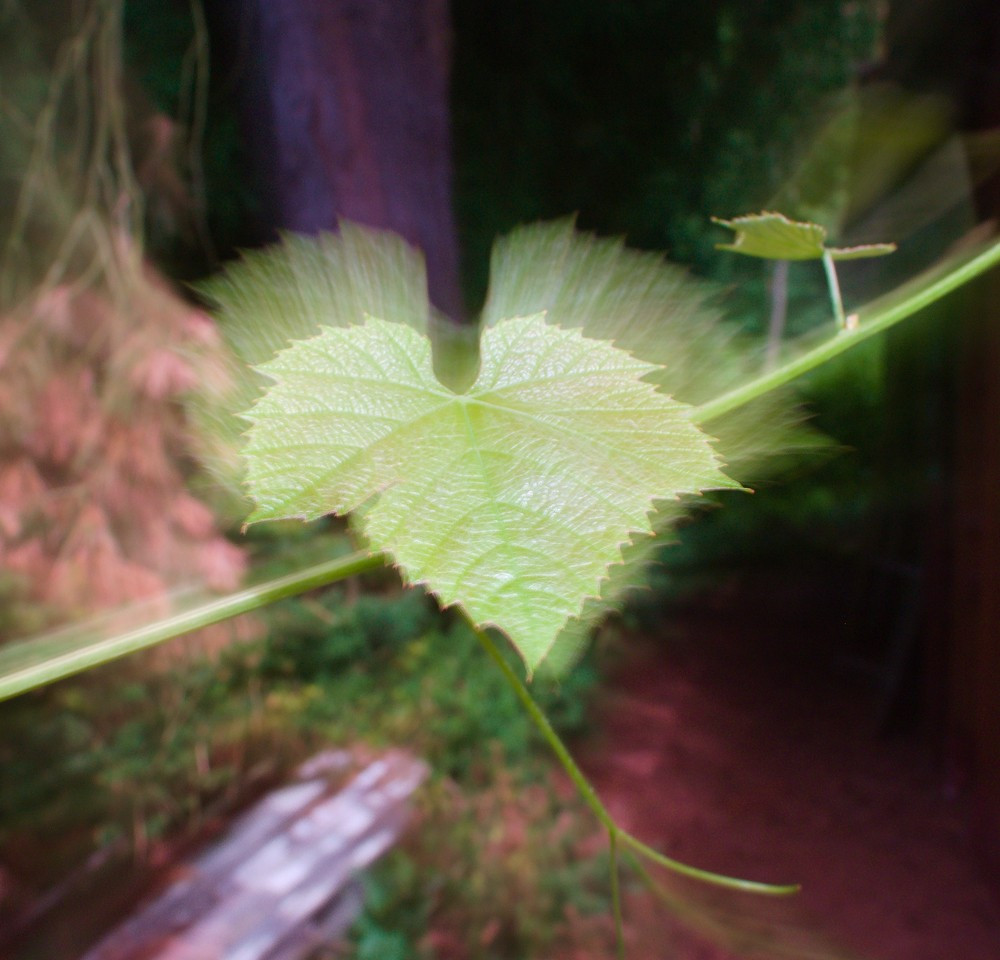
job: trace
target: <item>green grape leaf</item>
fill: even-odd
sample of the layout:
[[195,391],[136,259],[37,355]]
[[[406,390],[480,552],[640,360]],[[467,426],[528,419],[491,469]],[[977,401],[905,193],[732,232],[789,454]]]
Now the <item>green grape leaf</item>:
[[276,382],[247,414],[248,487],[256,506],[247,522],[352,512],[372,547],[390,555],[408,581],[423,583],[446,605],[459,604],[476,624],[497,626],[515,643],[530,673],[542,662],[562,628],[599,592],[611,565],[622,562],[621,548],[637,534],[648,533],[655,500],[675,500],[679,495],[740,485],[723,474],[708,437],[688,418],[692,408],[665,395],[644,379],[658,369],[611,344],[550,324],[537,314],[500,320],[482,332],[480,375],[466,393],[454,393],[434,378],[430,340],[410,326],[369,317],[359,326],[322,328],[317,336],[294,344],[257,369]]
[[839,248],[825,246],[827,233],[824,227],[816,223],[793,221],[778,212],[764,212],[727,220],[712,218],[714,222],[736,231],[734,242],[727,244],[717,244],[716,248],[759,258],[783,260],[803,260],[820,259],[828,252],[834,260],[850,260],[887,255],[897,250],[894,243],[881,243]]

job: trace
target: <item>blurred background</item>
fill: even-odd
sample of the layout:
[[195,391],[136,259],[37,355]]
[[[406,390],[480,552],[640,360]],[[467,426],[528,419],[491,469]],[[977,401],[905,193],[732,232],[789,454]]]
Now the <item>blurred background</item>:
[[[519,224],[576,214],[578,227],[665,254],[708,285],[729,326],[765,359],[778,342],[824,329],[829,313],[822,270],[718,253],[730,235],[710,221],[769,208],[824,224],[838,244],[895,240],[899,254],[842,272],[849,311],[991,231],[1000,201],[1000,9],[991,0],[754,0],[495,3],[467,0],[4,0],[0,23],[0,644],[101,615],[155,616],[187,598],[222,592],[352,549],[339,520],[239,530],[246,504],[204,467],[207,452],[188,401],[226,378],[228,344],[195,287],[238,253],[291,232],[335,230],[340,218],[397,232],[425,253],[431,302],[460,322],[475,317],[486,293],[492,241]],[[1000,946],[1000,336],[995,275],[808,376],[798,396],[817,442],[777,456],[748,496],[717,496],[662,549],[646,590],[601,628],[583,661],[559,682],[538,682],[533,690],[630,829],[701,865],[779,881],[804,880],[809,920],[776,918],[761,942],[745,934],[756,906],[708,905],[680,896],[691,936],[628,882],[629,938],[637,957],[770,956],[997,957]],[[0,704],[0,955],[77,958],[190,853],[317,750],[405,747],[431,764],[409,837],[365,880],[363,907],[346,943],[315,945],[314,957],[485,958],[611,956],[606,860],[595,826],[571,799],[518,706],[461,623],[385,572],[306,596]],[[801,930],[823,930],[838,946],[808,946]]]

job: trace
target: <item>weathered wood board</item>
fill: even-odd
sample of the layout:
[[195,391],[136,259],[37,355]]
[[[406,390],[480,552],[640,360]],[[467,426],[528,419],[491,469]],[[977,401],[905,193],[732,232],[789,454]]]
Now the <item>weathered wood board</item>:
[[407,821],[409,797],[428,774],[425,764],[401,752],[391,752],[368,764],[339,789],[331,785],[329,774],[349,763],[346,753],[330,752],[314,758],[300,769],[298,781],[269,793],[235,822],[221,841],[180,869],[181,878],[84,954],[82,960],[298,960],[323,941],[345,931],[361,902],[353,877],[373,862],[397,840]]

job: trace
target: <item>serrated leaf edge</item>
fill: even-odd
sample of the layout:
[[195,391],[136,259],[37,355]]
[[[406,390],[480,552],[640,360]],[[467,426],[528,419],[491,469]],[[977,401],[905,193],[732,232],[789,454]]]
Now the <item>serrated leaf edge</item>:
[[[481,630],[488,628],[496,629],[509,641],[524,665],[529,681],[548,656],[559,637],[561,632],[570,621],[580,618],[589,600],[601,601],[600,593],[601,587],[609,578],[608,570],[617,565],[627,565],[622,549],[631,542],[635,533],[654,538],[658,535],[650,523],[648,530],[629,530],[627,537],[615,546],[619,559],[613,559],[604,565],[604,573],[598,576],[596,583],[596,592],[582,595],[576,612],[568,614],[533,664],[529,662],[520,644],[514,640],[503,626],[490,619],[479,621],[474,618],[466,603],[460,599],[445,602],[439,591],[434,589],[426,579],[416,579],[410,575],[404,564],[398,561],[390,550],[385,551],[391,565],[399,574],[405,585],[420,587],[433,596],[442,609],[459,608],[474,629]],[[665,498],[651,497],[651,504],[656,500]],[[647,515],[653,512],[652,506]],[[613,607],[609,602],[608,609]],[[727,487],[718,489],[732,489]],[[673,499],[680,499],[679,495]]]
[[[658,394],[678,405],[677,413],[694,426],[701,434],[710,450],[716,471],[730,483],[676,492],[672,496],[650,495],[645,512],[646,526],[627,529],[624,538],[613,547],[617,556],[603,564],[603,572],[596,577],[592,590],[579,596],[579,603],[574,603],[574,612],[568,614],[534,663],[529,662],[519,643],[514,641],[503,626],[490,619],[477,621],[463,599],[445,600],[426,578],[416,578],[388,547],[382,548],[391,565],[408,585],[419,586],[435,597],[442,608],[457,607],[476,629],[495,628],[509,639],[524,664],[529,678],[548,655],[566,624],[582,615],[588,600],[600,602],[602,585],[610,578],[611,567],[628,564],[622,550],[638,536],[654,538],[658,535],[652,523],[657,501],[679,501],[685,496],[701,496],[710,490],[743,488],[740,483],[724,474],[725,463],[715,450],[716,439],[691,420],[694,407],[676,399],[645,378],[661,366],[642,359],[632,350],[605,339],[589,336],[578,328],[544,321],[546,310],[503,320],[525,320],[538,317],[550,328],[581,339],[601,343],[627,356],[641,368],[631,372],[636,382],[648,387],[651,394]],[[393,323],[365,313],[362,320],[341,326],[322,325],[313,336],[290,341],[270,358],[252,368],[276,384],[284,382],[281,373],[272,373],[268,368],[284,354],[324,335],[325,330],[338,331],[364,326],[371,320],[386,324]],[[369,542],[364,517],[366,503],[341,513],[331,510],[314,516],[304,513],[257,517],[257,505],[241,527],[244,531],[253,523],[287,519],[314,520],[329,514],[348,518],[352,526]],[[241,435],[245,437],[254,424],[253,409],[270,393],[270,387],[255,399],[249,410],[237,415],[250,423]],[[462,397],[440,384],[442,399],[451,401]],[[414,331],[429,342],[426,332]],[[243,485],[249,488],[252,482],[248,476]],[[383,488],[370,492],[373,499]],[[256,500],[248,488],[251,501]],[[505,321],[498,321],[491,330]]]

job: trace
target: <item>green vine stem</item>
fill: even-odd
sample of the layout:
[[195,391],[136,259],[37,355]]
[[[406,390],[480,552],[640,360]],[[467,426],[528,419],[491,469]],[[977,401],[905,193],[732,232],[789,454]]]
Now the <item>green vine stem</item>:
[[490,636],[485,630],[473,627],[481,645],[500,670],[537,728],[586,803],[601,824],[616,841],[626,845],[636,852],[673,872],[717,886],[739,891],[776,896],[784,896],[796,893],[799,889],[798,885],[791,884],[775,885],[726,876],[697,868],[665,856],[621,829],[606,808],[541,709],[535,702],[524,683],[502,655]]
[[700,425],[718,418],[799,377],[837,356],[858,343],[884,331],[941,298],[1000,263],[1000,242],[994,242],[950,269],[947,263],[866,306],[858,313],[857,326],[850,330],[844,329],[812,348],[719,397],[695,408],[691,418]]
[[833,314],[839,330],[843,330],[847,327],[842,297],[834,259],[830,250],[826,249],[823,253],[822,260],[826,276]]
[[0,652],[0,701],[136,651],[260,608],[280,600],[384,566],[387,557],[380,553],[357,552],[347,556],[324,562],[208,602],[174,615],[110,637],[97,629],[78,626],[5,646]]

